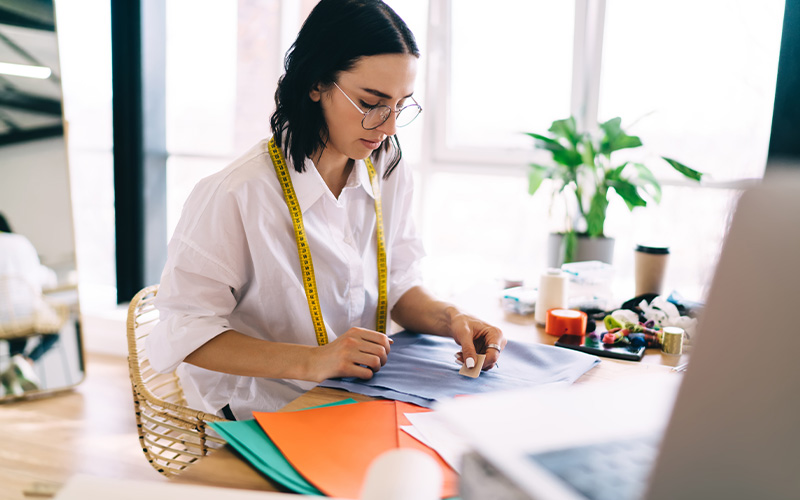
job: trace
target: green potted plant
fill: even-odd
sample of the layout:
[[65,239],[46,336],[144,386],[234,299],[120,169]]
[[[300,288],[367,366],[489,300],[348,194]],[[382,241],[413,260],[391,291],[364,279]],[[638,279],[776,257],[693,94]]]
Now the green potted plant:
[[[617,160],[615,152],[642,146],[640,138],[626,133],[621,126],[621,118],[617,117],[600,124],[597,133],[578,131],[574,117],[554,121],[548,131],[548,135],[532,133],[527,134],[535,139],[535,147],[549,152],[552,160],[549,164],[531,163],[529,173],[529,192],[532,196],[537,192],[545,179],[553,181],[553,197],[563,197],[567,204],[565,227],[559,251],[558,264],[575,260],[579,240],[595,240],[605,238],[604,230],[609,199],[615,193],[623,200],[631,211],[636,207],[646,207],[649,200],[659,204],[661,197],[661,185],[648,167],[642,163]],[[699,181],[703,174],[673,159],[661,156],[671,167],[689,179]]]

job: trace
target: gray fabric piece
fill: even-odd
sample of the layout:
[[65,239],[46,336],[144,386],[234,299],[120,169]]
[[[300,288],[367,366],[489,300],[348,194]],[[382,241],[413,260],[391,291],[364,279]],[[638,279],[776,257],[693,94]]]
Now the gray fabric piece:
[[[411,403],[423,407],[432,408],[436,400],[428,399],[413,395],[395,391],[391,389],[380,387],[374,387],[360,382],[364,382],[357,379],[352,383],[345,382],[338,384],[342,379],[328,379],[319,385],[329,387],[333,387],[369,396]],[[330,383],[334,383],[338,385],[326,385]]]
[[332,379],[321,382],[321,386],[343,389],[352,392],[409,402],[430,408],[434,402],[462,395],[532,387],[552,383],[572,383],[598,363],[597,357],[576,351],[552,346],[509,341],[498,360],[499,367],[482,373],[475,379],[458,374],[459,366],[453,358],[459,347],[452,339],[402,332],[391,336],[394,341],[385,366],[369,380],[352,378]]

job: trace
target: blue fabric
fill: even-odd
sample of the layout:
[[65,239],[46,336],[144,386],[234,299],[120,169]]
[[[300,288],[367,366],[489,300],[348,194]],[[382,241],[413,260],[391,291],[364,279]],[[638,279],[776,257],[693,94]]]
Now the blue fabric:
[[598,363],[597,357],[576,351],[552,346],[509,341],[498,360],[499,366],[483,373],[475,379],[458,374],[460,367],[455,361],[454,354],[461,349],[452,339],[406,332],[402,332],[391,336],[394,341],[385,366],[369,380],[353,378],[331,379],[322,382],[320,386],[344,389],[352,392],[408,402],[431,408],[434,402],[462,395],[532,387],[552,383],[572,383]]

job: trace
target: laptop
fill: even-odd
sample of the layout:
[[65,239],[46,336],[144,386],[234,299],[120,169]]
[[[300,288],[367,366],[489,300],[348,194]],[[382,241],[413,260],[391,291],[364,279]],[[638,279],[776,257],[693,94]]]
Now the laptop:
[[[579,384],[566,388],[500,393],[445,402],[437,408],[444,419],[469,442],[473,451],[463,458],[460,495],[464,500],[493,498],[514,499],[711,499],[769,499],[800,498],[800,173],[777,177],[745,191],[739,200],[721,252],[685,374],[670,373],[652,377],[637,377],[629,382]],[[605,466],[600,482],[587,479],[593,462]],[[605,453],[623,454],[610,459]]]

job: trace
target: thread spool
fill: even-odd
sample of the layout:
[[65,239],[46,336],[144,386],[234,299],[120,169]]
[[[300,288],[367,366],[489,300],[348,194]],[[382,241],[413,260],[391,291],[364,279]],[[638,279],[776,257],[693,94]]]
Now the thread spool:
[[663,328],[662,353],[673,355],[678,355],[682,354],[682,347],[684,334],[684,330],[680,327],[668,326]]
[[535,306],[535,320],[538,325],[545,326],[547,321],[547,311],[551,309],[566,309],[568,306],[568,276],[557,268],[549,268],[545,273],[541,275],[540,280],[538,295]]
[[587,314],[581,311],[569,309],[552,309],[547,311],[545,333],[559,337],[566,334],[583,336],[586,332],[588,318]]

